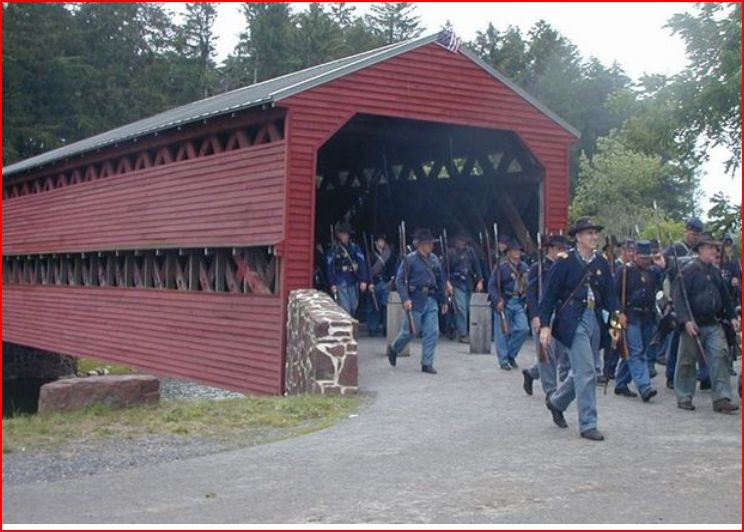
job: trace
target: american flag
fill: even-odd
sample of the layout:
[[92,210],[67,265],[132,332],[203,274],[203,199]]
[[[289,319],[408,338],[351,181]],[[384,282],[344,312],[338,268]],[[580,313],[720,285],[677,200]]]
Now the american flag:
[[448,30],[444,30],[439,34],[436,42],[450,51],[454,53],[458,52],[463,42],[461,38],[457,36],[454,32]]

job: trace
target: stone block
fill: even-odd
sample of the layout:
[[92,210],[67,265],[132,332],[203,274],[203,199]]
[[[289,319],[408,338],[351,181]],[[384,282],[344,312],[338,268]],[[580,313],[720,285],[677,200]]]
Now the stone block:
[[102,404],[113,407],[125,407],[158,402],[160,397],[159,380],[153,376],[145,375],[107,375],[59,380],[41,386],[39,401],[39,412],[66,411],[77,409],[96,404]]

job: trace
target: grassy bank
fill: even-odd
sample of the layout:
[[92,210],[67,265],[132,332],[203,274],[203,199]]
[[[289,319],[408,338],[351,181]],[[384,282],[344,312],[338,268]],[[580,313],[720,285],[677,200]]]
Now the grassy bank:
[[110,438],[134,439],[151,435],[175,435],[224,441],[236,440],[258,443],[305,433],[325,428],[354,412],[361,404],[362,398],[355,396],[317,396],[309,395],[285,397],[250,397],[217,401],[211,400],[189,401],[164,401],[159,404],[125,409],[111,409],[100,405],[73,412],[23,416],[3,420],[3,454],[24,450],[51,450],[71,442],[90,443]]

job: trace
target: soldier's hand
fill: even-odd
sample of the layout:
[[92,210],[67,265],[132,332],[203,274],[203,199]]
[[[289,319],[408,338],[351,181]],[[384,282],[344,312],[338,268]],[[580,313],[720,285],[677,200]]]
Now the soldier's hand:
[[475,291],[481,293],[479,292],[483,292],[483,281],[478,281],[477,285],[476,283]]
[[699,330],[696,324],[692,321],[689,321],[685,323],[685,329],[687,334],[692,337],[698,336],[699,332]]
[[405,301],[404,301],[402,305],[405,311],[411,311],[413,307],[412,301],[410,299]]
[[551,336],[550,327],[541,327],[539,335],[539,340],[544,349],[548,349],[550,344]]
[[445,285],[445,289],[447,293],[447,294],[452,295],[454,291],[453,285],[452,285],[450,281],[446,281]]
[[534,333],[536,334],[540,331],[540,327],[541,323],[540,318],[536,316],[532,320],[532,328]]
[[365,292],[367,288],[367,283],[363,282],[361,282],[359,286],[360,292]]
[[498,312],[502,312],[504,309],[504,303],[503,299],[499,299],[499,300],[496,305],[496,309]]
[[618,316],[618,322],[623,329],[627,328],[628,321],[627,317],[624,313],[620,313]]
[[731,285],[734,287],[738,287],[740,283],[738,278],[736,277],[732,277],[731,280]]
[[731,320],[731,324],[733,328],[736,332],[739,332],[740,330],[741,324],[739,318],[734,318],[732,319]]
[[331,292],[335,294],[338,290],[336,285],[331,285],[330,288]]
[[447,303],[446,303],[442,305],[441,312],[442,315],[446,315],[448,313],[449,307]]
[[653,260],[654,264],[658,266],[663,269],[667,268],[666,267],[666,261],[663,255],[659,253],[659,255],[654,256]]

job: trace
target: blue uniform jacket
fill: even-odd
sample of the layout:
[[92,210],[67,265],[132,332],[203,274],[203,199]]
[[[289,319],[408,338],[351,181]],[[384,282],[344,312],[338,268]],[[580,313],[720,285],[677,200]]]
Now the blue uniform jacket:
[[[536,262],[530,266],[528,273],[528,281],[526,297],[528,316],[530,321],[535,317],[539,316],[538,303],[539,305],[539,296],[538,291],[539,287],[538,278],[538,263]],[[542,272],[542,288],[544,292],[550,268],[554,262],[545,256],[543,261]]]
[[[605,322],[601,312],[602,308],[612,313],[618,310],[616,297],[609,265],[606,259],[596,251],[588,264],[581,258],[576,250],[572,249],[565,258],[561,256],[550,269],[542,299],[538,304],[541,326],[550,326],[551,318],[555,312],[552,324],[552,335],[565,346],[570,348],[583,313],[587,305],[587,285],[591,286],[595,299],[595,312],[601,328],[605,331]],[[588,270],[589,274],[572,297],[572,294]]]
[[633,262],[620,267],[616,272],[614,282],[618,305],[623,303],[622,285],[623,273],[627,267],[626,294],[626,304],[623,312],[627,315],[630,322],[635,323],[643,322],[655,319],[655,312],[656,292],[661,289],[664,276],[663,270],[654,264],[645,269],[641,269]]
[[501,263],[500,267],[501,286],[497,286],[499,275],[494,271],[489,280],[488,287],[489,299],[494,305],[498,303],[499,299],[503,299],[506,302],[514,296],[518,295],[519,282],[520,276],[526,276],[528,272],[528,267],[524,262],[520,261],[517,266],[512,267],[507,259]]
[[455,248],[448,250],[449,280],[453,285],[472,289],[474,285],[483,280],[480,264],[475,252],[472,248],[467,247],[462,250]]
[[[396,289],[400,296],[402,302],[412,300],[415,310],[423,312],[428,296],[435,297],[440,306],[445,301],[444,290],[444,281],[440,262],[437,256],[432,253],[425,257],[417,250],[405,256],[398,269],[395,281]],[[408,271],[408,286],[405,281],[406,267]]]
[[344,283],[350,285],[359,282],[369,282],[369,275],[367,270],[365,257],[360,247],[356,244],[352,242],[345,246],[338,241],[331,249],[326,258],[328,282],[332,286]]

